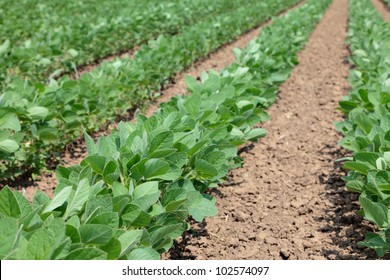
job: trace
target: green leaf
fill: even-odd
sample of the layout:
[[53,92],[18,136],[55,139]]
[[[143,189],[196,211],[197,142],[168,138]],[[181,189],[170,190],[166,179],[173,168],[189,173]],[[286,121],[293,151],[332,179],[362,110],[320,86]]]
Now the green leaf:
[[72,189],[71,185],[67,187],[63,188],[51,201],[43,211],[43,213],[46,213],[52,211],[57,208],[63,205],[68,199],[71,193]]
[[169,149],[172,148],[173,144],[173,135],[174,135],[172,131],[165,131],[156,135],[152,140],[150,146],[149,152],[151,153],[157,150]]
[[40,228],[35,231],[31,236],[28,241],[26,250],[23,255],[22,259],[39,260],[45,260],[52,259],[52,255],[58,245],[59,246],[65,238],[65,224],[63,220],[59,218],[47,222]]
[[169,169],[169,165],[166,161],[159,159],[150,159],[145,162],[145,167],[144,178],[146,179],[148,179],[161,178],[159,177],[167,173]]
[[10,40],[8,39],[4,41],[0,46],[0,55],[4,55],[2,54],[6,53],[10,46]]
[[386,206],[380,203],[374,202],[367,197],[363,192],[362,194],[359,198],[359,203],[363,206],[364,210],[364,217],[368,220],[374,222],[380,228],[385,228],[389,226],[388,212],[389,210]]
[[201,86],[196,80],[196,79],[189,75],[186,75],[185,78],[185,82],[187,86],[187,89],[192,93],[196,92],[197,90],[201,88]]
[[0,129],[10,129],[16,131],[20,131],[21,129],[20,121],[13,110],[8,108],[0,108]]
[[114,260],[119,258],[121,251],[121,245],[120,241],[116,238],[115,237],[111,239],[109,243],[105,246],[100,247],[100,249],[105,250],[103,251],[107,252],[107,259],[110,260]]
[[0,192],[0,213],[6,217],[10,217],[19,218],[21,215],[21,210],[18,202],[14,194],[8,186],[5,186]]
[[155,250],[151,247],[141,247],[133,250],[128,254],[127,255],[127,259],[130,260],[160,260],[160,254]]
[[88,221],[89,224],[99,224],[108,226],[115,230],[119,227],[119,218],[118,213],[114,212],[104,212],[102,213],[97,215]]
[[265,137],[267,132],[266,131],[265,129],[259,128],[254,128],[256,129],[251,129],[245,136],[245,138],[246,140],[255,141],[260,138]]
[[369,170],[371,169],[371,166],[365,163],[352,161],[348,161],[343,164],[343,167],[346,169],[353,170],[365,175],[367,175]]
[[91,189],[91,188],[87,179],[82,179],[79,183],[74,194],[70,197],[66,210],[64,214],[64,218],[65,220],[69,217],[79,212],[84,206],[89,196]]
[[156,203],[160,196],[160,192],[158,188],[158,182],[156,181],[150,181],[152,182],[147,182],[139,185],[135,187],[133,195],[133,203],[140,206],[144,211],[148,210],[151,205],[155,203]]
[[50,203],[50,198],[44,193],[40,190],[37,190],[37,191],[34,196],[32,204],[33,208],[37,208],[43,206],[45,206]]
[[98,155],[91,155],[93,156],[88,156],[84,161],[88,164],[90,165],[94,172],[95,172],[101,175],[103,174],[103,172],[106,162],[106,157]]
[[386,170],[387,166],[387,165],[386,161],[382,158],[378,158],[376,161],[376,165],[377,169],[382,170]]
[[19,144],[15,141],[10,139],[0,140],[0,151],[2,151],[6,153],[13,153],[19,149],[20,148]]
[[202,159],[197,159],[195,163],[195,169],[198,175],[202,177],[202,178],[209,179],[214,177],[218,175],[218,171],[213,165],[206,161]]
[[150,237],[150,241],[153,245],[153,246],[156,250],[163,249],[168,243],[169,247],[170,247],[173,240],[182,234],[183,230],[183,224],[172,224],[164,226],[158,227],[151,232]]
[[39,106],[34,106],[28,109],[27,108],[28,115],[32,120],[33,121],[37,121],[45,119],[48,115],[49,114],[49,110],[47,108]]
[[131,230],[127,231],[117,238],[120,241],[122,249],[121,252],[120,257],[121,257],[128,254],[139,242],[140,241],[143,234],[143,230]]
[[38,138],[43,141],[49,141],[47,142],[54,141],[58,141],[58,137],[59,133],[58,134],[58,129],[54,127],[43,127],[45,128],[40,128],[38,131]]
[[204,221],[202,220],[206,217],[210,217],[215,216],[218,212],[218,210],[216,206],[216,202],[215,198],[206,195],[202,195],[199,193],[195,191],[188,194],[188,208],[189,212],[194,219],[199,222]]
[[12,258],[14,251],[17,247],[19,236],[20,231],[19,233],[18,223],[16,219],[12,218],[4,218],[0,219],[0,259],[3,260],[7,259]]
[[85,224],[81,226],[80,225],[79,230],[82,243],[92,245],[105,245],[110,241],[113,236],[113,229],[110,227],[106,225],[94,224]]
[[106,260],[107,258],[107,253],[100,249],[92,247],[87,247],[85,248],[80,248],[76,249],[68,254],[64,259],[67,260]]
[[88,155],[94,155],[98,153],[98,150],[92,137],[90,136],[86,133],[84,133],[84,137],[88,153]]
[[379,257],[383,257],[386,253],[390,251],[390,229],[387,229],[389,230],[378,232],[380,233],[368,233],[366,234],[364,242],[360,242],[357,244],[363,245],[375,250]]
[[73,57],[74,57],[78,56],[78,52],[74,49],[68,49],[67,52]]

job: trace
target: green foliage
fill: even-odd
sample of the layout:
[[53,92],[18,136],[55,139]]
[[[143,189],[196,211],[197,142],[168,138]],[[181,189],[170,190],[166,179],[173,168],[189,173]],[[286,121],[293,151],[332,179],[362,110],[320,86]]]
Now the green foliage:
[[[14,78],[6,85],[0,97],[0,172],[0,177],[15,177],[26,168],[38,172],[47,158],[52,158],[62,150],[67,142],[75,140],[85,131],[91,132],[96,130],[116,116],[137,105],[143,100],[150,98],[176,73],[182,70],[201,57],[205,56],[223,44],[233,39],[243,32],[263,22],[273,15],[299,1],[297,0],[272,1],[249,3],[242,1],[229,1],[224,4],[223,12],[210,16],[190,26],[183,26],[180,33],[174,36],[166,36],[162,35],[142,46],[133,59],[124,58],[102,64],[92,72],[81,75],[79,79],[73,80],[66,76],[46,84],[39,80]],[[202,1],[203,5],[220,7],[220,1]],[[230,5],[239,5],[232,13],[229,9]],[[196,16],[197,7],[192,15]],[[187,3],[200,1],[183,1]],[[194,111],[197,107],[187,109]],[[182,10],[179,14],[185,17]]]
[[191,25],[207,17],[234,9],[251,1],[215,0],[211,2],[206,0],[191,1],[187,0],[177,1],[158,0],[129,1],[119,0],[99,1],[95,0],[85,1],[33,0],[20,0],[17,7],[13,1],[5,0],[0,2],[0,16],[1,20],[0,37],[0,88],[14,76],[28,77],[41,82],[64,73],[75,71],[76,66],[88,64],[108,55],[125,51],[163,34],[175,34],[180,32],[184,26]]
[[390,24],[383,20],[369,0],[350,0],[349,40],[348,40],[352,53],[350,60],[355,66],[351,71],[349,80],[352,87],[351,93],[340,102],[340,109],[348,115],[345,121],[339,122],[336,126],[345,136],[340,144],[354,153],[352,160],[345,163],[344,167],[351,170],[345,179],[349,190],[361,193],[359,201],[363,209],[362,213],[365,218],[376,225],[378,229],[378,233],[370,233],[366,235],[366,239],[362,244],[376,250],[380,257],[390,250],[390,119],[390,62],[389,58],[390,48]]
[[265,130],[253,126],[269,118],[264,111],[276,98],[279,83],[286,79],[296,63],[296,56],[331,0],[310,0],[299,8],[291,12],[285,17],[277,19],[243,50],[236,50],[237,61],[220,73],[213,71],[202,74],[202,81],[198,83],[192,78],[187,78],[190,95],[177,96],[162,105],[150,119],[140,114],[135,123],[121,123],[112,134],[100,137],[96,143],[86,134],[89,155],[77,166],[57,168],[58,185],[52,200],[40,191],[35,196],[31,206],[19,192],[13,192],[7,187],[0,191],[0,256],[4,259],[156,259],[171,247],[173,240],[182,234],[188,227],[187,220],[190,215],[198,222],[217,213],[214,198],[205,191],[224,180],[230,168],[238,166],[237,146],[265,135]]

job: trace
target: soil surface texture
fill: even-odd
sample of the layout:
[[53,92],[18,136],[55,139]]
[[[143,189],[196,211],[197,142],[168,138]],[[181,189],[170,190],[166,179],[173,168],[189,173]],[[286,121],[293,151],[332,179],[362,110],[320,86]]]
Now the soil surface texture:
[[390,8],[387,3],[384,2],[384,0],[372,0],[372,1],[374,5],[385,20],[390,21]]
[[282,85],[277,102],[268,110],[271,120],[263,125],[268,132],[266,137],[242,150],[241,155],[244,159],[244,165],[230,173],[228,182],[212,193],[217,199],[219,213],[216,217],[208,218],[202,223],[192,223],[191,229],[175,242],[175,246],[163,258],[170,259],[365,259],[373,259],[377,258],[374,252],[357,244],[371,228],[356,212],[359,208],[357,195],[346,191],[340,177],[346,174],[335,161],[348,153],[338,147],[337,143],[342,137],[335,129],[333,122],[342,119],[342,114],[336,110],[339,99],[348,93],[349,87],[347,80],[349,66],[347,62],[348,51],[345,42],[347,31],[347,0],[335,0],[331,5],[312,34],[306,47],[299,55],[299,64],[293,71],[289,80]]
[[[170,84],[166,86],[161,92],[161,96],[147,106],[143,114],[150,116],[156,111],[160,103],[169,101],[174,95],[186,93],[185,77],[188,75],[198,78],[202,72],[212,69],[219,71],[231,64],[234,61],[233,48],[244,48],[253,38],[257,37],[260,31],[263,27],[271,22],[270,20],[243,34],[231,42],[224,45],[206,57],[197,61],[185,71],[177,74],[172,79]],[[58,183],[55,173],[50,172],[40,174],[34,182],[30,178],[26,180],[20,180],[10,185],[26,194],[24,195],[31,201],[38,189],[43,191],[51,197],[53,196],[54,190]],[[78,164],[87,156],[86,146],[83,139],[79,139],[73,143],[68,145],[65,150],[60,159],[60,165],[65,166],[70,166]],[[93,134],[93,138],[96,139],[100,136],[109,134],[119,121],[134,121],[134,113],[139,110],[136,108],[130,110],[123,116],[118,117],[116,121],[108,125],[98,132]],[[97,66],[93,65],[80,69],[79,73],[90,71]],[[302,1],[279,15],[281,16],[289,11],[298,7],[304,2]],[[134,50],[132,50],[127,53],[121,54],[120,57],[127,56],[132,57]],[[102,62],[114,59],[114,57],[110,56]],[[50,169],[55,170],[56,166],[52,166]]]

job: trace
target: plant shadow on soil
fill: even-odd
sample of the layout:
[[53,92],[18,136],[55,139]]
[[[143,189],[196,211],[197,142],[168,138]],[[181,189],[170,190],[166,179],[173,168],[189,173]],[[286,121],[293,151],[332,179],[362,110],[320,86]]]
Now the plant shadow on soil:
[[[326,221],[326,225],[317,229],[322,232],[328,232],[334,245],[340,248],[340,250],[331,250],[324,248],[322,250],[322,255],[327,259],[345,260],[368,259],[379,259],[374,251],[356,243],[364,240],[365,233],[373,230],[373,227],[356,212],[361,209],[358,200],[359,194],[348,191],[345,187],[345,183],[342,179],[343,176],[347,175],[347,171],[342,168],[342,162],[334,161],[333,168],[328,174],[323,174],[319,176],[320,183],[325,185],[325,193],[323,194],[330,203],[329,209],[319,217],[315,219],[319,221]],[[330,146],[326,146],[319,152],[329,155],[335,159],[341,158],[347,156],[347,151],[339,147],[335,148]]]

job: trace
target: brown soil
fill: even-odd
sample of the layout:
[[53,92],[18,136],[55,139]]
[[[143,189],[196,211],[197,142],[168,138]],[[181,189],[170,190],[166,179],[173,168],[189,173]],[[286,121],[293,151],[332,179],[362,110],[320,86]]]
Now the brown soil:
[[[176,94],[186,93],[185,76],[190,75],[198,78],[203,71],[213,69],[218,71],[231,64],[234,61],[233,48],[244,48],[251,40],[257,36],[262,28],[271,22],[270,20],[245,33],[232,42],[224,45],[206,57],[196,62],[184,72],[179,73],[173,78],[171,83],[161,92],[161,96],[146,108],[144,114],[148,116],[152,115],[158,107],[161,102],[166,102]],[[43,191],[51,197],[53,196],[54,190],[58,182],[54,173],[51,170],[38,176],[35,182],[30,179],[32,178],[21,180],[10,185],[23,192],[30,202],[38,189]],[[87,154],[85,144],[82,138],[67,146],[65,152],[61,155],[60,164],[64,166],[70,166],[78,164],[85,158]],[[116,127],[116,123],[121,120],[126,121],[133,121],[135,112],[140,109],[134,108],[129,110],[127,114],[121,116],[113,123],[108,125],[92,136],[96,139],[103,134],[107,135],[112,129]],[[282,15],[293,9],[297,8],[303,3],[301,2],[291,8],[286,10]],[[124,56],[131,56],[135,51],[129,51],[130,52],[122,55]],[[50,169],[54,170],[56,166],[52,166]],[[92,69],[84,69],[85,72]],[[107,59],[114,59],[114,56]]]
[[263,126],[269,131],[267,136],[256,143],[247,147],[241,154],[244,159],[244,166],[232,171],[229,177],[229,182],[213,193],[217,197],[219,213],[216,217],[206,219],[203,223],[193,223],[191,228],[164,257],[170,259],[372,259],[377,257],[374,252],[356,244],[370,228],[356,212],[359,208],[356,195],[346,191],[340,177],[346,174],[334,161],[347,153],[336,145],[342,136],[336,131],[332,122],[341,119],[342,115],[336,109],[338,102],[348,91],[347,77],[349,66],[346,61],[348,53],[345,43],[347,24],[347,0],[336,0],[332,4],[311,36],[307,46],[299,55],[299,64],[293,71],[290,79],[282,86],[277,103],[269,109],[271,120]]
[[385,20],[390,21],[390,8],[387,3],[386,3],[382,0],[372,0],[372,2],[382,16]]

